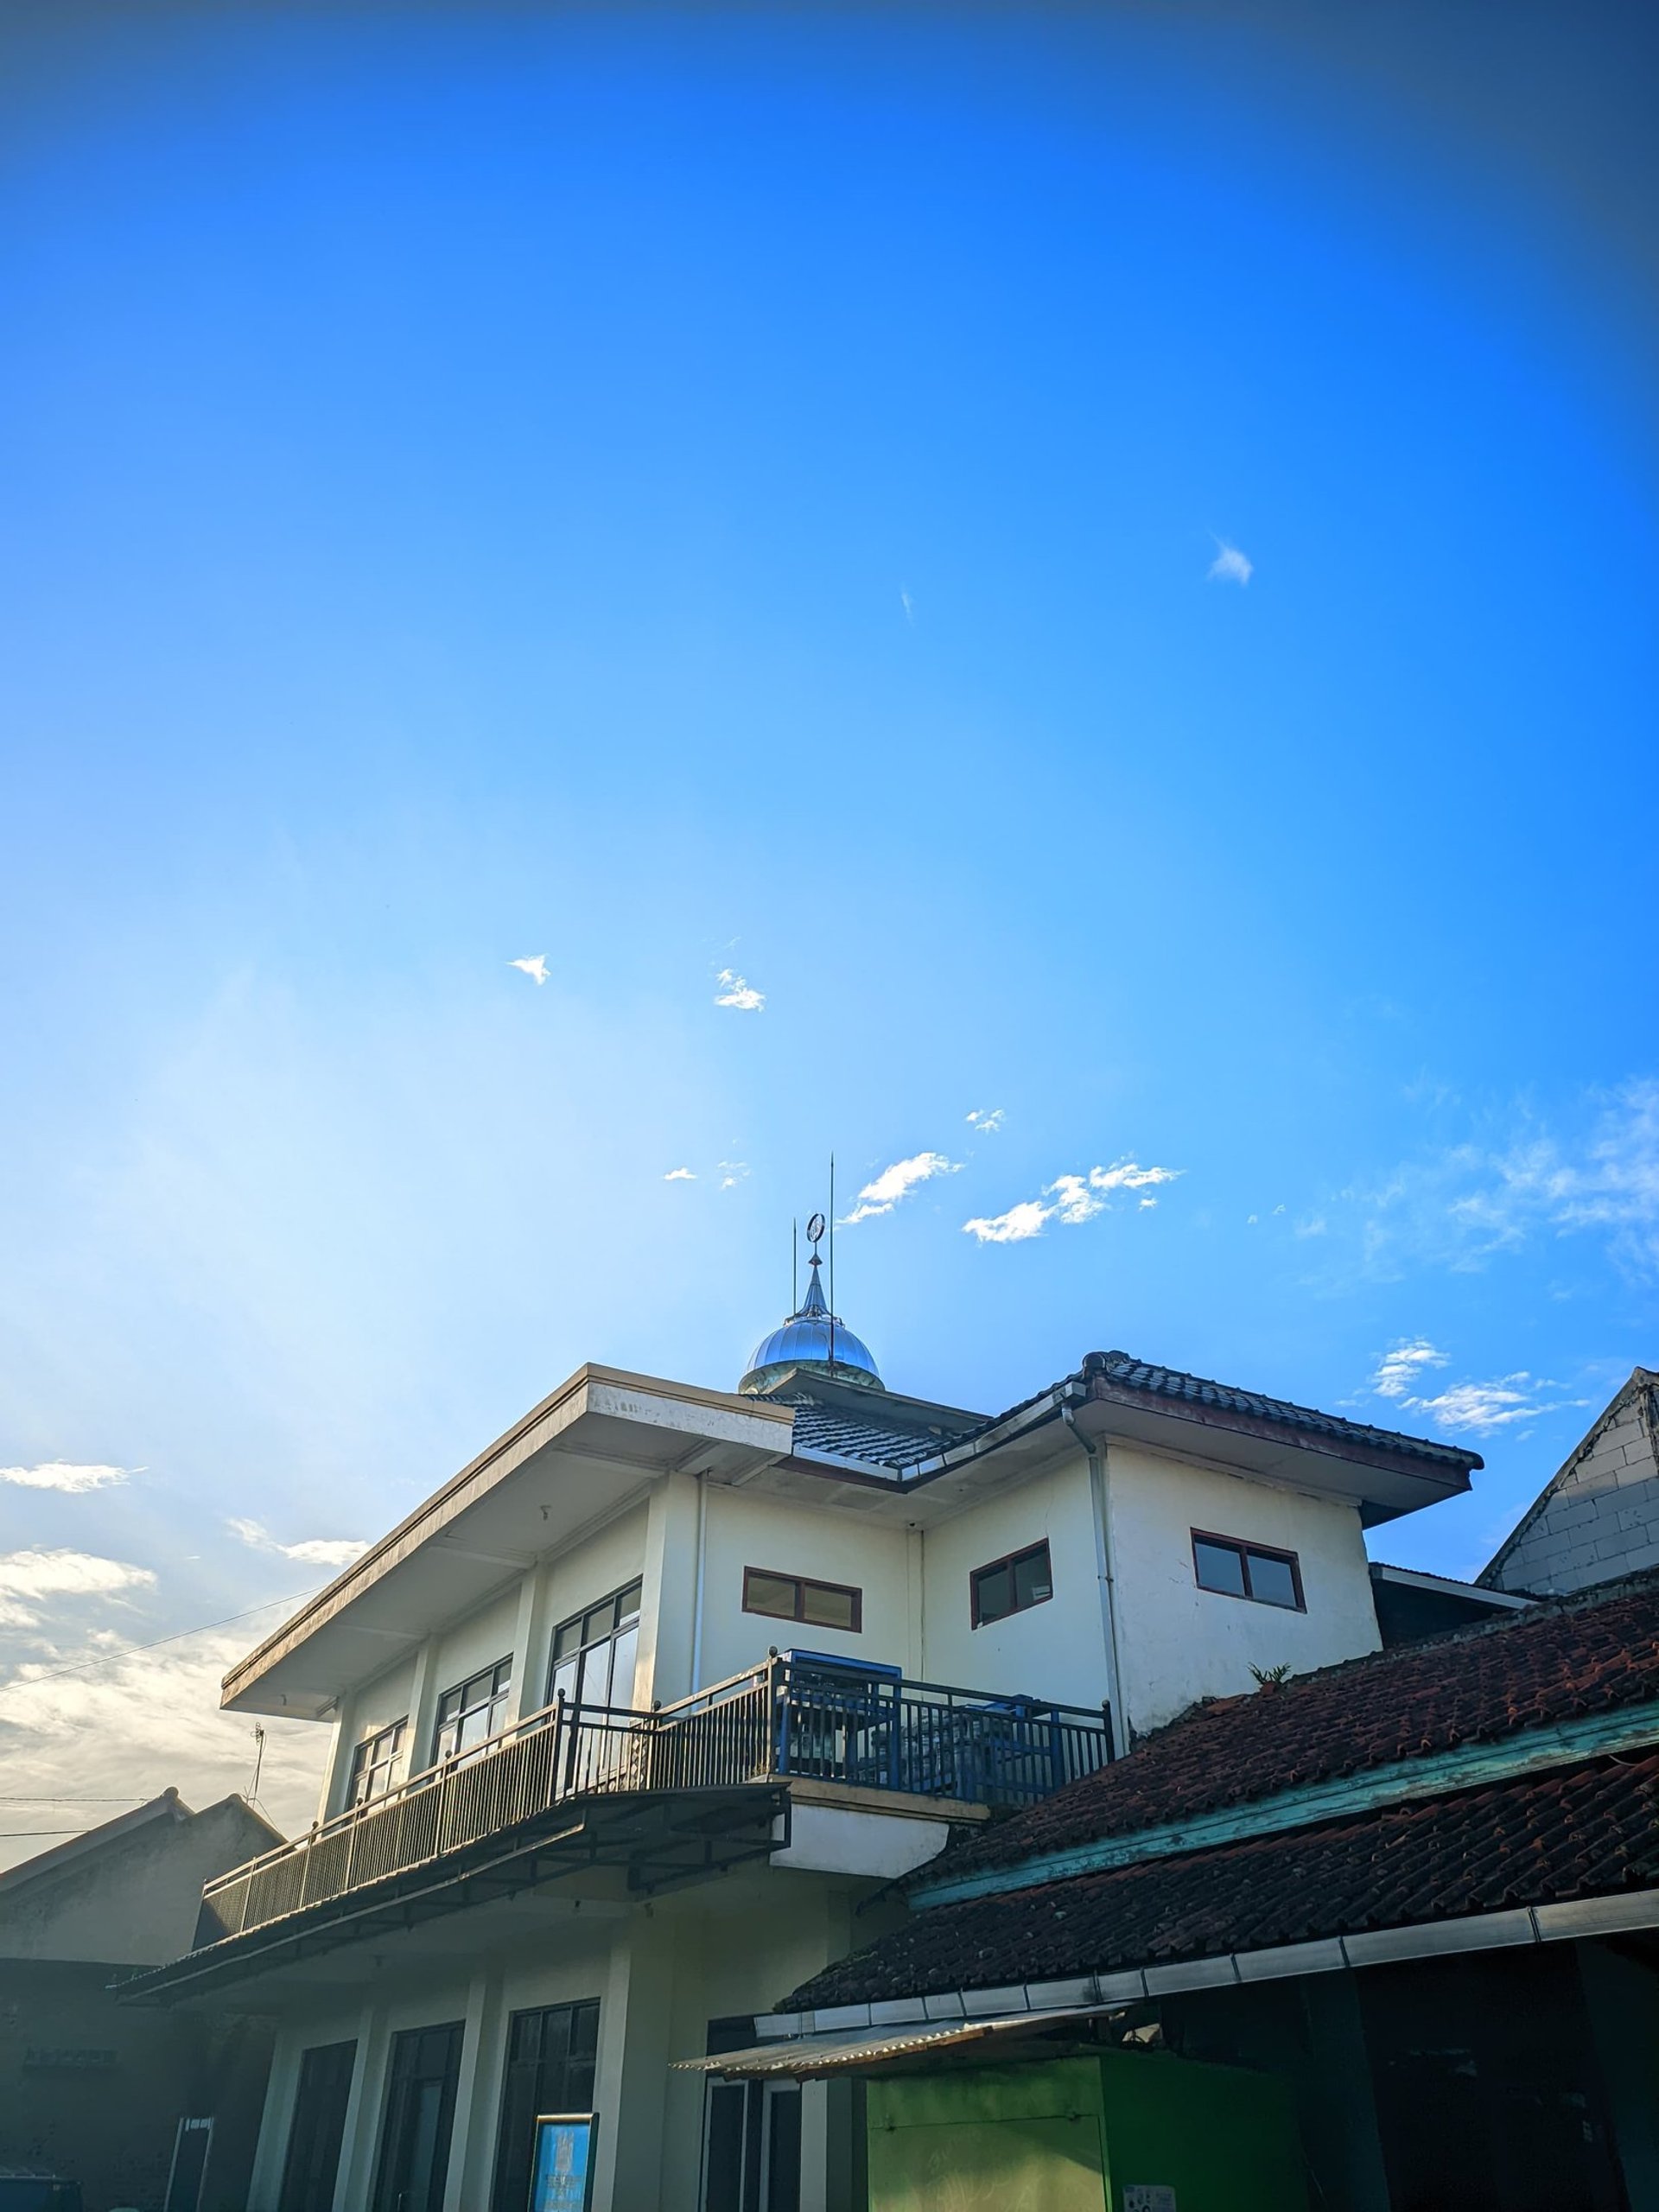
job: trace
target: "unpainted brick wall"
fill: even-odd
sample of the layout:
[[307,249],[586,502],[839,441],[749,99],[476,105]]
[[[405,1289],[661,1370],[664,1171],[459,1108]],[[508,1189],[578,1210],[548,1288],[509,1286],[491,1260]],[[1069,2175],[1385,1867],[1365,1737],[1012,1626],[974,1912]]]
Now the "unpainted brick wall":
[[1659,1458],[1656,1458],[1654,1389],[1635,1393],[1560,1481],[1494,1577],[1497,1586],[1512,1592],[1568,1592],[1659,1563]]

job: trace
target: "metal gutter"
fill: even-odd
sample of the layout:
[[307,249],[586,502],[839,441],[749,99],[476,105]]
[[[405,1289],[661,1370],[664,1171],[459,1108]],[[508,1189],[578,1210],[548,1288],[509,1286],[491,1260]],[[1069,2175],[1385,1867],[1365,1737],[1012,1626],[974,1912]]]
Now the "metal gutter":
[[1184,1991],[1239,1986],[1329,1971],[1355,1970],[1382,1963],[1570,1940],[1587,1940],[1659,1928],[1659,1888],[1315,1939],[1298,1943],[1072,1978],[756,2017],[756,2035],[767,2040],[902,2028],[906,2024],[985,2018],[1001,2030],[1021,2016],[1033,2026],[1086,2010],[1109,2010]]
[[1269,1796],[1246,1806],[1216,1810],[946,1880],[920,1883],[908,1891],[911,1904],[925,1909],[1031,1888],[1061,1880],[1363,1815],[1421,1798],[1437,1797],[1618,1751],[1649,1746],[1659,1740],[1659,1700],[1611,1713],[1514,1733],[1494,1744],[1484,1743],[1433,1756],[1413,1758]]

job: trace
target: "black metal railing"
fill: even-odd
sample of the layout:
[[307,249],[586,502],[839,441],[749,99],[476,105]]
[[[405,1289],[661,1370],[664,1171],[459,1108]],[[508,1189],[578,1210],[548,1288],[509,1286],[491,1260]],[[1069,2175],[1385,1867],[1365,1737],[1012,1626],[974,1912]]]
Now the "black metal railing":
[[517,1828],[567,1801],[722,1789],[797,1778],[1003,1806],[1030,1804],[1106,1763],[1113,1754],[1109,1713],[947,1688],[829,1660],[774,1653],[761,1665],[680,1701],[645,1713],[557,1700],[490,1739],[206,1885],[196,1948],[421,1867]]

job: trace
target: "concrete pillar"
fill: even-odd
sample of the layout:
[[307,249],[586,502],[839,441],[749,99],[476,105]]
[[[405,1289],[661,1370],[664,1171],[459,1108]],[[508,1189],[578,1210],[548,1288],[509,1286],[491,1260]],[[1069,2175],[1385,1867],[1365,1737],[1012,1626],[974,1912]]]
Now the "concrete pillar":
[[541,1709],[546,1700],[550,1654],[550,1624],[548,1616],[548,1576],[544,1564],[539,1563],[526,1573],[519,1584],[514,1637],[513,1684],[510,1703],[510,1719],[515,1722]]
[[298,2086],[303,2037],[297,2030],[285,2025],[278,2031],[273,2051],[249,2187],[250,2212],[275,2212],[280,2192],[283,2168]]
[[436,1679],[437,1639],[428,1635],[416,1652],[410,1695],[410,1717],[405,1779],[424,1770],[431,1764],[436,1702],[442,1688]]
[[1575,1947],[1592,2039],[1630,2212],[1659,2212],[1659,1974],[1641,1959],[1611,1943],[1584,1942]]
[[497,2071],[494,2051],[500,2007],[500,1977],[498,1970],[476,1974],[469,1983],[444,2200],[444,2212],[466,2212],[486,2202],[493,2139],[492,2081]]
[[671,1923],[642,1907],[613,1943],[601,2006],[594,2101],[600,2125],[592,2212],[635,2212],[658,2204],[663,2183],[664,2111],[672,2048],[673,1948]]
[[654,1700],[668,1703],[703,1686],[690,1682],[690,1656],[693,1641],[697,1542],[698,1483],[693,1475],[676,1471],[654,1486],[649,1500],[641,1607],[640,1635],[636,1665],[634,1703],[637,1707]]
[[366,2006],[359,2025],[357,2061],[346,2119],[333,2212],[359,2212],[370,2202],[380,2120],[384,2107],[391,2034],[383,2006]]

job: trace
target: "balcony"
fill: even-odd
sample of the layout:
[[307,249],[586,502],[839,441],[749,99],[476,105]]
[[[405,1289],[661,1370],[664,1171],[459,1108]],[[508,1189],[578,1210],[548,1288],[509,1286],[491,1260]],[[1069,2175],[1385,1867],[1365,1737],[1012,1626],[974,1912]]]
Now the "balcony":
[[638,1895],[767,1856],[786,1840],[790,1786],[799,1782],[1001,1808],[1032,1804],[1113,1756],[1108,1713],[906,1681],[896,1673],[804,1654],[772,1655],[764,1664],[681,1701],[644,1713],[557,1701],[486,1742],[207,1885],[192,1952],[125,1985],[131,1996],[182,1994],[573,1873],[618,1867]]

